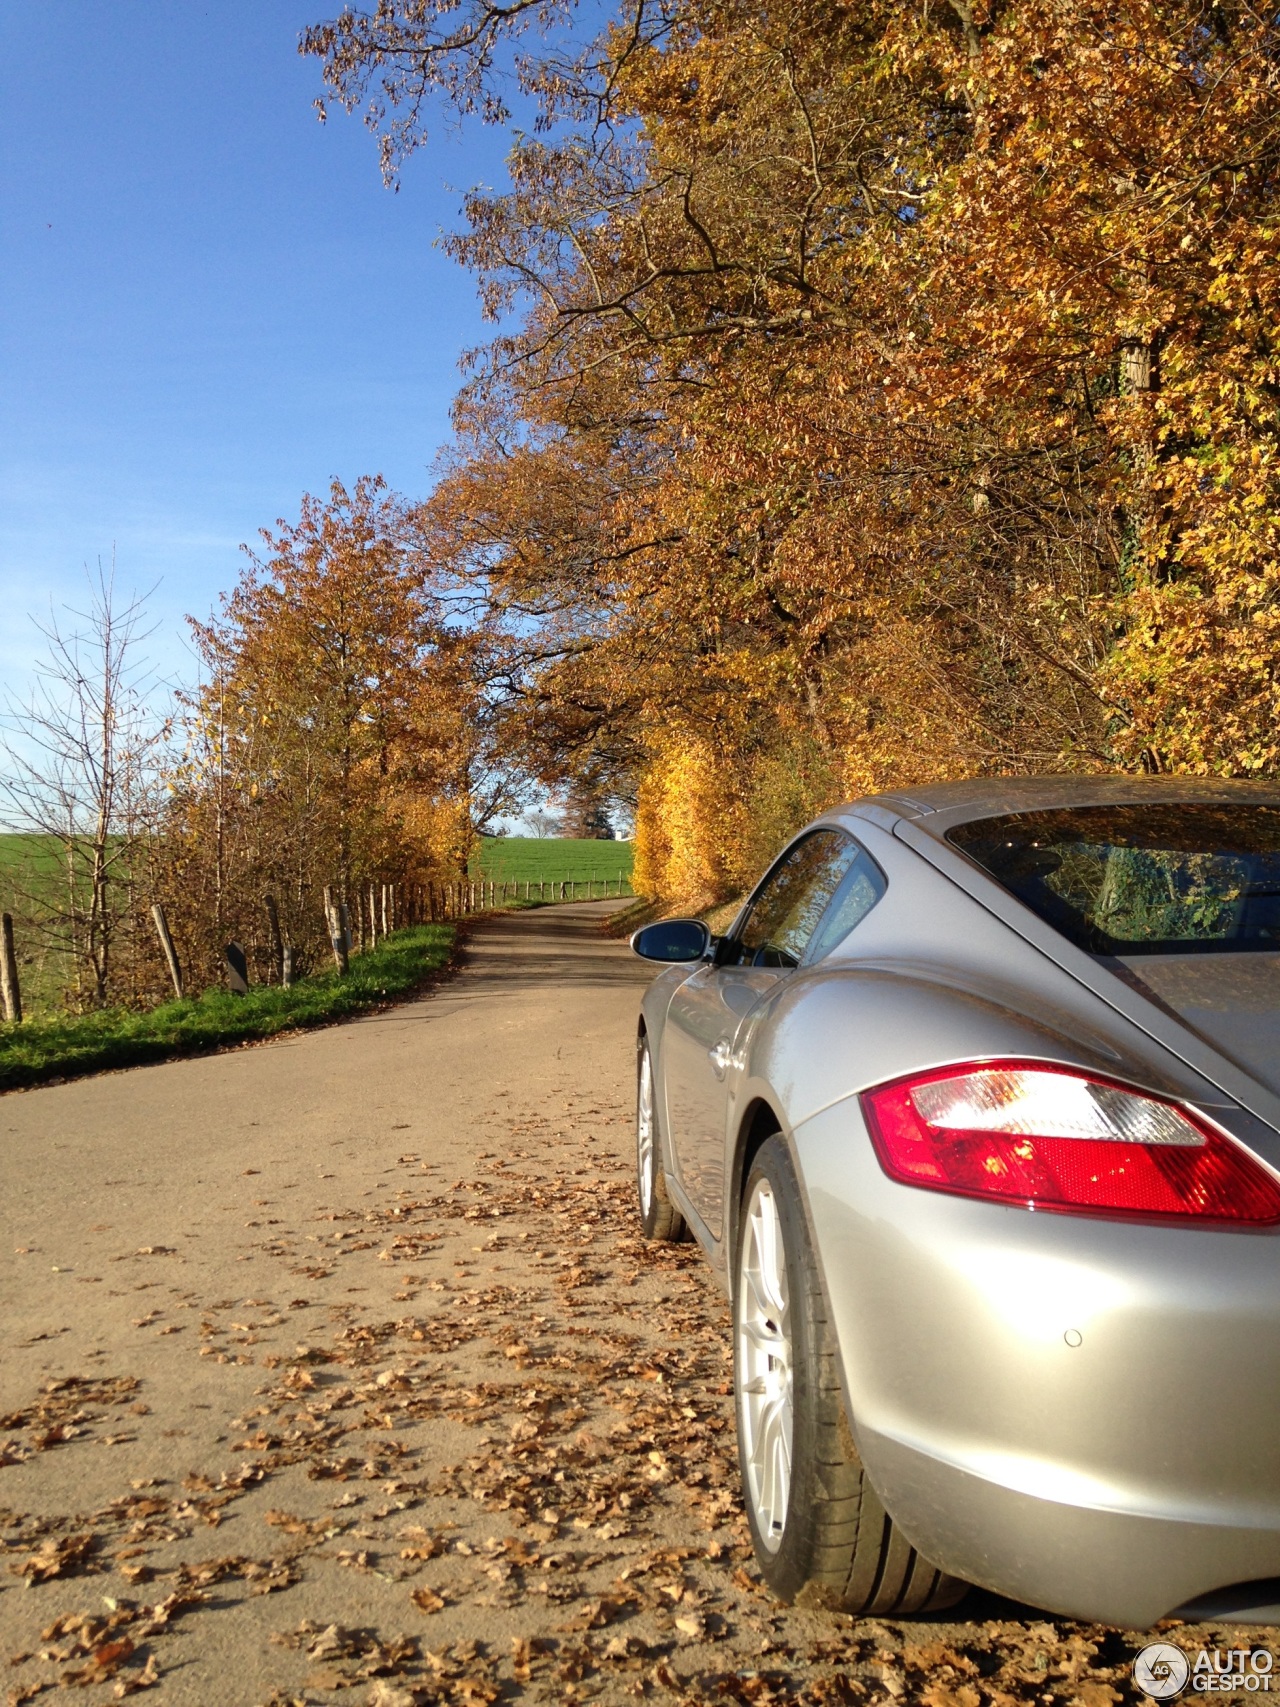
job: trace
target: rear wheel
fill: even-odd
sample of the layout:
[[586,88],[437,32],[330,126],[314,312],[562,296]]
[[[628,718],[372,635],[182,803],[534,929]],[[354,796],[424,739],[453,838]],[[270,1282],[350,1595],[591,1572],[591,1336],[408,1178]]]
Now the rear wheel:
[[783,1139],[774,1135],[759,1149],[748,1175],[738,1233],[735,1276],[735,1379],[740,1467],[756,1558],[767,1583],[781,1599],[871,1614],[911,1614],[955,1604],[968,1586],[925,1561],[897,1531],[866,1476],[849,1428],[838,1378],[836,1345],[809,1240],[794,1169]]
[[637,1115],[636,1122],[638,1204],[642,1229],[646,1237],[655,1241],[680,1242],[686,1237],[686,1223],[671,1200],[666,1185],[660,1127],[658,1122],[651,1054],[647,1038],[641,1036],[638,1046]]

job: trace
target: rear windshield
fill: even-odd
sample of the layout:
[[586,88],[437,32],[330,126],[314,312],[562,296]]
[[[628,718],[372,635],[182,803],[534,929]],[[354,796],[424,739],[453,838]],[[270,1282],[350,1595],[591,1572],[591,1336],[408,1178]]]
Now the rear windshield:
[[1108,956],[1280,949],[1280,807],[1263,805],[1133,804],[1045,810],[974,821],[954,828],[946,837],[1037,915],[1087,952]]

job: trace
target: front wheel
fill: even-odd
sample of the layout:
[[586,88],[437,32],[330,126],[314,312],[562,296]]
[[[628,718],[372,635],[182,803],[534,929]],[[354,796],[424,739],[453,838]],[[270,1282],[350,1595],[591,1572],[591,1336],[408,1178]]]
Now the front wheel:
[[757,1152],[746,1183],[737,1239],[734,1296],[735,1382],[740,1469],[755,1554],[766,1581],[779,1598],[858,1613],[903,1615],[953,1605],[967,1587],[929,1563],[901,1536],[866,1477],[848,1425],[839,1383],[836,1344],[809,1239],[793,1165],[782,1137],[774,1135]]
[[637,1184],[638,1205],[642,1229],[648,1239],[663,1242],[682,1242],[687,1235],[685,1221],[669,1196],[666,1183],[651,1054],[647,1038],[642,1036],[638,1043],[637,1113],[636,1118]]

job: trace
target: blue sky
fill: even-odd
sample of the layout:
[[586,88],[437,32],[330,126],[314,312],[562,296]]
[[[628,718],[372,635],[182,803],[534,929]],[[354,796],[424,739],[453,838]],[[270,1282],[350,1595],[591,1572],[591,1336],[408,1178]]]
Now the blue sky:
[[119,582],[142,589],[159,580],[151,654],[166,675],[186,673],[182,615],[206,612],[240,570],[239,544],[297,508],[301,492],[377,471],[406,493],[424,492],[433,455],[446,438],[461,351],[485,338],[472,280],[433,245],[441,229],[455,226],[464,189],[503,180],[504,138],[478,129],[459,136],[442,124],[408,166],[398,195],[382,188],[374,137],[340,111],[320,126],[310,104],[320,88],[318,64],[296,54],[298,30],[340,9],[334,0],[108,0],[0,0],[0,687],[19,694],[40,643],[25,614],[83,600],[84,565],[116,551]]

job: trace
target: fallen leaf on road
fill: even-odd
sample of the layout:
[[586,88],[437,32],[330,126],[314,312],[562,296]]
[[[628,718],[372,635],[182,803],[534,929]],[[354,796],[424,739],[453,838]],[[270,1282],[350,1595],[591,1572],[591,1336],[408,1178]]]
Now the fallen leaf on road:
[[404,1559],[425,1561],[444,1553],[446,1544],[444,1540],[419,1526],[411,1526],[400,1531],[400,1538],[405,1544],[400,1550],[400,1557]]
[[379,1678],[374,1684],[367,1701],[367,1707],[416,1707],[424,1699],[417,1691],[394,1684]]
[[98,1545],[97,1538],[92,1535],[78,1535],[61,1539],[49,1538],[20,1565],[11,1566],[14,1573],[27,1578],[30,1585],[65,1576],[77,1574],[87,1564]]

